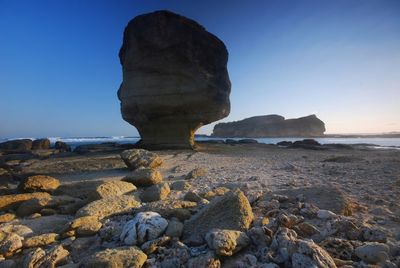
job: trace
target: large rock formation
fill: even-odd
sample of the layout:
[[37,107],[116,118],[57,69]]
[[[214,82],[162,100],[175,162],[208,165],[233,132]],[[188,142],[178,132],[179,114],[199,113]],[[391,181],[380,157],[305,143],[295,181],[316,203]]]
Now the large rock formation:
[[194,21],[168,11],[157,11],[157,12],[141,15],[131,20],[125,29],[123,43],[119,55],[123,70],[123,81],[118,91],[118,96],[121,102],[121,111],[123,119],[136,127],[141,135],[141,145],[148,148],[192,148],[194,144],[194,133],[200,127],[227,116],[230,111],[229,95],[231,86],[227,70],[228,53],[223,42],[200,25]]
[[321,136],[325,133],[325,126],[324,122],[317,118],[316,115],[311,115],[294,119],[286,119],[282,116],[276,115],[266,115],[264,116],[258,116],[252,117],[238,121],[218,124],[214,127],[212,135],[218,137],[294,137],[298,136],[302,137]]

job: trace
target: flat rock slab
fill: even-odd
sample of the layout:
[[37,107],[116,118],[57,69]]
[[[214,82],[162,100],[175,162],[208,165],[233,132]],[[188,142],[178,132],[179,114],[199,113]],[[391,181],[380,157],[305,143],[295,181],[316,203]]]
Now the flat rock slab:
[[329,210],[335,213],[348,216],[352,214],[350,203],[349,199],[346,196],[341,190],[335,187],[331,186],[315,186],[311,187],[292,189],[279,191],[265,194],[263,198],[270,198],[273,194],[284,195],[288,196],[291,199],[296,199],[297,196],[302,195],[306,203],[312,203],[321,209]]
[[142,267],[148,257],[138,248],[133,246],[131,247],[122,247],[110,249],[106,249],[98,252],[83,260],[80,267],[88,268],[109,267],[121,268],[126,267],[138,268]]
[[105,198],[91,202],[82,208],[77,211],[76,217],[91,216],[95,216],[100,219],[116,214],[128,213],[132,211],[133,208],[137,208],[141,205],[135,198],[134,196],[122,195],[124,196],[117,196]]
[[214,198],[211,202],[188,220],[184,223],[183,238],[183,242],[186,244],[201,244],[204,242],[204,238],[208,231],[212,229],[226,229],[244,231],[249,228],[254,216],[249,202],[243,193],[239,189],[234,191],[229,191],[223,196]]
[[43,192],[38,192],[34,193],[30,193],[20,194],[8,195],[0,196],[0,210],[4,211],[10,209],[16,209],[22,202],[36,198],[50,198],[50,194]]

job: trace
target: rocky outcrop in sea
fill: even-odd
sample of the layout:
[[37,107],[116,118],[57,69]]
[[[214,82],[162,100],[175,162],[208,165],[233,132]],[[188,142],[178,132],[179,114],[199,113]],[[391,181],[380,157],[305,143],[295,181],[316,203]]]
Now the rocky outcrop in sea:
[[278,115],[266,115],[264,116],[256,116],[233,122],[221,123],[214,126],[212,136],[219,137],[294,137],[298,136],[302,137],[323,136],[325,131],[325,123],[314,115],[307,116],[293,119],[286,119],[282,116]]

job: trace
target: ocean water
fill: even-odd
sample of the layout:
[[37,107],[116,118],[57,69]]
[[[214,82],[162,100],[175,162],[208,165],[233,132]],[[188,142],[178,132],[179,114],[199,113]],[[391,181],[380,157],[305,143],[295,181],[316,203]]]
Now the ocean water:
[[[322,144],[330,144],[334,143],[347,144],[371,144],[371,147],[375,147],[383,149],[400,149],[400,138],[371,138],[367,137],[353,138],[328,137],[324,138],[313,138]],[[73,148],[80,145],[91,144],[98,144],[108,142],[116,142],[122,144],[131,143],[135,143],[140,140],[140,137],[113,136],[115,137],[48,137],[53,145],[57,140],[63,141],[70,145]],[[255,138],[260,143],[271,144],[275,144],[281,141],[293,141],[305,139],[302,137],[293,137],[287,138]],[[215,140],[221,140],[226,138],[220,138],[204,137],[196,137],[196,141]],[[0,143],[1,142],[14,139],[16,138],[10,139],[0,139]],[[242,138],[234,138],[236,141]],[[27,137],[31,139],[36,139],[31,137]]]

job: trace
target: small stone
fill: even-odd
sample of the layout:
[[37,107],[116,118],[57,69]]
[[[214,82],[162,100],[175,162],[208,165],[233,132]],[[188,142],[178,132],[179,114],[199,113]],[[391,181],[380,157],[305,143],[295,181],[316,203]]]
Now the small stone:
[[254,245],[255,245],[260,248],[269,246],[271,244],[272,238],[272,231],[266,227],[264,226],[260,227],[252,227],[247,233],[248,237],[250,238]]
[[125,267],[136,268],[141,268],[147,260],[147,256],[141,250],[136,247],[132,246],[133,247],[122,247],[107,249],[97,252],[90,256],[84,259],[81,263],[81,267],[86,268],[95,268],[104,267],[121,268]]
[[189,172],[186,176],[186,180],[196,179],[194,178],[196,178],[205,176],[208,172],[209,171],[205,168],[202,167],[198,167]]
[[6,195],[0,196],[0,209],[1,211],[5,211],[11,209],[17,209],[20,204],[25,201],[28,200],[36,198],[40,199],[43,198],[50,198],[49,194],[45,192],[36,192],[34,193],[17,194],[13,195]]
[[176,181],[171,184],[171,189],[174,190],[181,191],[185,191],[189,190],[192,186],[189,182],[181,180],[180,181]]
[[4,255],[5,256],[10,256],[16,251],[22,247],[22,242],[23,238],[15,233],[11,233],[7,234],[1,231],[0,236],[0,254]]
[[77,218],[71,223],[70,228],[75,229],[78,236],[90,236],[95,234],[101,229],[102,225],[103,224],[97,220],[99,219],[95,216],[86,216],[78,218]]
[[140,168],[133,171],[128,175],[122,179],[123,181],[131,183],[138,187],[151,186],[160,183],[163,179],[163,178],[160,172],[152,169],[150,168]]
[[317,212],[317,216],[320,220],[321,219],[325,220],[335,218],[338,216],[336,214],[331,211],[327,210],[324,210],[322,209]]
[[372,264],[386,261],[388,258],[389,247],[385,244],[380,243],[376,242],[369,242],[355,249],[355,253],[359,258],[368,263],[372,263]]
[[55,233],[48,233],[40,235],[31,237],[30,237],[24,240],[23,242],[23,246],[26,248],[36,247],[45,246],[55,242],[58,240],[59,235]]
[[123,151],[120,155],[123,160],[128,167],[133,170],[137,169],[141,167],[155,168],[161,165],[162,165],[163,161],[157,154],[143,149],[130,149],[132,150],[127,150]]
[[172,239],[168,236],[162,236],[162,237],[151,240],[146,242],[142,244],[141,248],[144,253],[149,255],[157,251],[157,250],[160,246],[164,246]]
[[140,197],[143,202],[152,202],[166,199],[170,192],[170,189],[168,183],[161,183],[159,184],[158,184],[151,186],[144,190]]
[[118,196],[120,196],[131,192],[136,190],[136,186],[131,183],[123,181],[108,181],[103,183],[96,187],[95,191],[90,194],[89,197],[91,200],[95,200],[103,198]]
[[112,215],[126,213],[131,212],[133,208],[138,208],[141,204],[132,196],[123,195],[119,196],[110,197],[94,201],[88,204],[82,208],[77,211],[76,217],[91,216],[95,216],[101,219]]
[[[225,187],[218,187],[214,189],[214,190],[206,192],[203,196],[205,199],[210,200],[217,196],[222,196],[226,193],[230,191],[231,190]],[[246,198],[247,200],[247,197]]]
[[46,253],[42,248],[38,247],[38,248],[32,250],[27,253],[24,257],[22,261],[22,267],[27,268],[34,268],[38,267],[38,264],[40,260],[44,257]]
[[362,229],[362,235],[365,241],[376,242],[386,243],[387,239],[387,236],[384,231],[381,230],[377,228],[367,228],[369,227]]
[[46,192],[50,192],[50,193],[57,189],[60,185],[60,181],[59,180],[49,176],[41,175],[35,175],[37,176],[32,176],[28,177],[23,181],[22,181],[18,187],[21,191],[30,193],[40,191]]
[[247,235],[243,232],[231,230],[224,230],[214,229],[207,233],[205,237],[207,243],[210,248],[215,250],[218,255],[227,256],[232,256],[232,255],[248,245],[251,242]]
[[212,251],[208,251],[204,254],[202,254],[196,257],[188,259],[187,268],[217,268],[221,267],[221,263],[219,259],[218,259]]
[[298,234],[304,237],[310,237],[316,234],[319,234],[320,232],[317,227],[307,222],[302,222],[297,225],[295,229]]
[[139,208],[138,211],[144,212],[147,211],[153,211],[159,213],[162,217],[166,218],[170,218],[174,217],[182,221],[189,219],[192,215],[189,209],[194,209],[198,204],[194,202],[179,200],[171,199],[165,199],[167,200],[162,200],[148,203]]
[[140,212],[135,216],[133,220],[128,221],[123,228],[120,238],[126,245],[140,245],[149,240],[152,240],[157,238],[164,233],[168,225],[168,221],[160,216],[158,213],[152,212]]
[[196,193],[192,191],[190,191],[186,193],[184,197],[184,200],[189,201],[196,202],[200,202],[202,199],[203,198]]
[[168,226],[165,232],[166,235],[170,237],[175,237],[180,238],[181,234],[182,236],[183,228],[183,223],[181,223],[178,219],[174,218],[172,218],[172,219],[168,221]]
[[16,215],[12,213],[7,213],[0,215],[0,224],[3,223],[9,222],[16,218]]
[[46,255],[37,262],[37,267],[56,267],[58,263],[62,262],[64,260],[69,256],[69,252],[65,249],[64,249],[62,245],[58,245],[51,248],[47,253],[46,251]]

